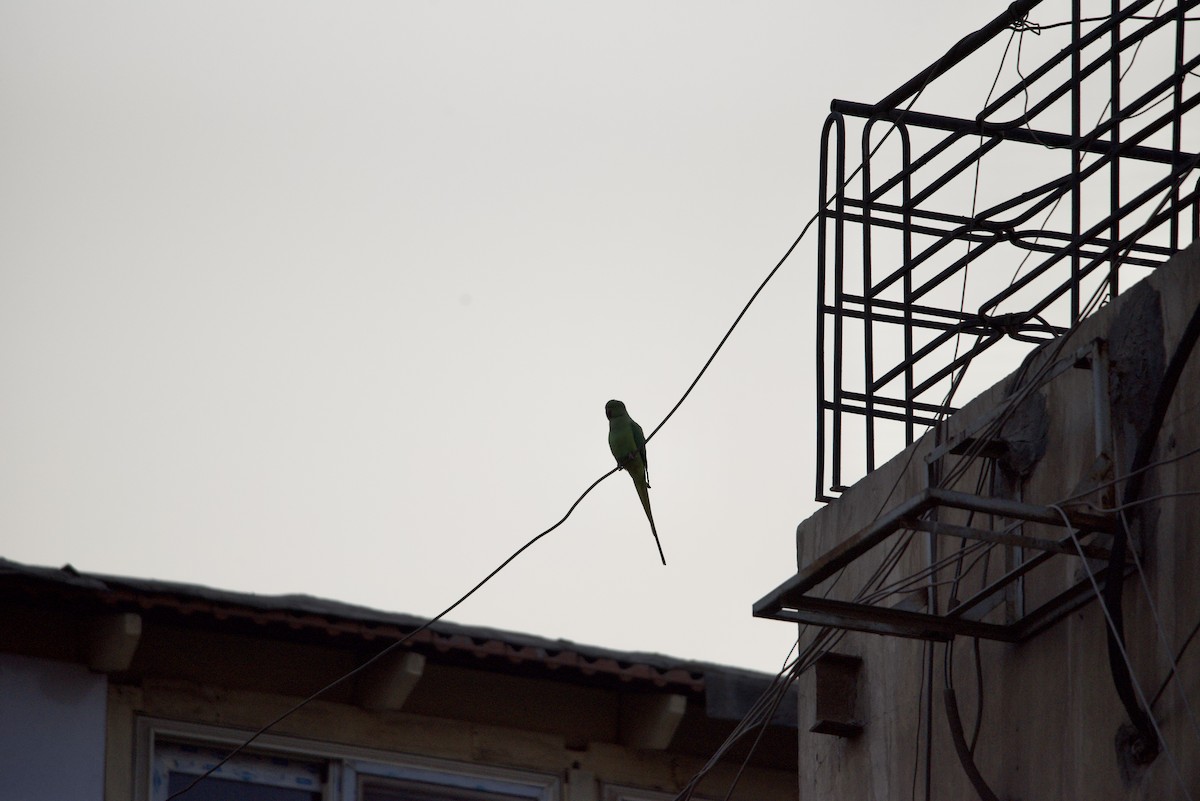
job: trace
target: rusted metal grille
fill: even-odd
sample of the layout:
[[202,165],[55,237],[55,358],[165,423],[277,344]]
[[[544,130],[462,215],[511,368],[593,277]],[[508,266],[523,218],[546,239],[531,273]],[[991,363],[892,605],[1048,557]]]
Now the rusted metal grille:
[[[942,58],[875,105],[834,100],[821,139],[817,268],[817,499],[828,501],[957,408],[954,403],[971,392],[974,375],[986,373],[981,389],[1015,367],[1036,342],[1061,334],[1101,303],[1200,235],[1197,201],[1200,48],[1192,12],[1200,0],[1181,1],[1167,9],[1149,0],[1095,3],[1025,0],[956,45]],[[914,100],[946,81],[967,80],[986,89],[993,73],[980,71],[982,54],[994,52],[1001,65],[987,102],[972,117],[950,116],[918,110]],[[858,144],[857,170],[847,171],[851,142]],[[966,370],[987,352],[987,370]],[[1036,8],[1040,28],[1029,19]]]

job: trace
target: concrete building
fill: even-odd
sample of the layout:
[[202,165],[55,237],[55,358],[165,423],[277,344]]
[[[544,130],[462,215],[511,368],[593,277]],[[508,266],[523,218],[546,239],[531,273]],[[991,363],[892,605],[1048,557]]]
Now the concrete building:
[[[672,797],[704,765],[767,686],[771,677],[726,667],[438,622],[392,653],[288,716],[182,797],[189,799],[281,799],[446,801],[654,801]],[[425,621],[305,596],[268,597],[165,582],[80,574],[72,568],[38,568],[0,560],[0,797],[8,801],[161,801],[191,783],[247,737]],[[734,792],[733,799],[795,799],[795,703],[789,701],[767,727]],[[744,748],[711,773],[698,795],[722,797],[747,754]]]
[[[1200,798],[1200,539],[1194,531],[1200,512],[1200,350],[1192,350],[1200,324],[1200,247],[1197,242],[1062,337],[1037,348],[1022,367],[818,511],[796,529],[799,573],[758,602],[757,613],[831,633],[815,668],[800,678],[800,798],[860,801],[906,798],[1115,799]],[[1122,667],[1109,665],[1110,614],[1099,598],[1119,538],[1130,546],[1118,565],[1124,644],[1116,653],[1130,685],[1120,691]],[[1132,711],[1119,696],[1132,689]]]
[[816,498],[828,504],[797,527],[797,573],[755,604],[756,615],[801,624],[799,764],[800,798],[839,801],[898,799],[1200,799],[1200,539],[1191,531],[1200,514],[1200,353],[1194,349],[1200,334],[1200,96],[1191,80],[1200,65],[1194,2],[1015,0],[876,103],[834,99],[821,134],[819,208],[815,216]]

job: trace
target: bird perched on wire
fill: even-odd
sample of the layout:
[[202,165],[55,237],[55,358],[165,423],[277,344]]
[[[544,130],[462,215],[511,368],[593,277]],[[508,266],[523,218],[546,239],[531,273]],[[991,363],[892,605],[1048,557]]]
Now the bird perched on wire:
[[611,452],[619,467],[629,473],[649,522],[663,565],[666,565],[665,559],[653,519],[648,494],[646,443],[642,428],[629,415],[622,401],[611,400],[606,403],[605,410],[609,423],[609,433],[608,440]]

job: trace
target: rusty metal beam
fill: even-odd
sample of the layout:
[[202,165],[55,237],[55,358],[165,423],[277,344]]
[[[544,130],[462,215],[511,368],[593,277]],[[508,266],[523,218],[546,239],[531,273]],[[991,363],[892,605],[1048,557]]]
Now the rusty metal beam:
[[[1005,517],[1016,520],[1041,523],[1062,528],[1064,522],[1063,515],[1055,508],[999,498],[989,498],[956,491],[935,488],[926,491],[932,504]],[[1115,530],[1116,520],[1111,514],[1094,514],[1076,510],[1063,510],[1071,526],[1080,531],[1100,531],[1111,533]]]
[[[904,527],[937,535],[967,539],[1017,547],[1027,547],[1051,553],[1073,556],[1077,556],[1078,552],[1069,539],[1061,540],[1053,540],[1012,533],[983,531],[979,529],[923,519],[908,519]],[[1092,545],[1081,545],[1083,552],[1088,558],[1106,560],[1110,557],[1108,549]]]
[[[888,635],[940,641],[959,636],[974,636],[1014,643],[1032,635],[1087,601],[1086,588],[1075,585],[1031,613],[1007,624],[985,623],[980,619],[993,607],[985,604],[1008,586],[1054,556],[1079,556],[1069,536],[1059,540],[1014,534],[1010,527],[996,532],[924,518],[929,511],[953,509],[1060,528],[1068,525],[1082,532],[1110,532],[1114,524],[1112,516],[1038,505],[1000,498],[989,498],[932,487],[912,496],[814,560],[754,605],[754,616]],[[892,536],[905,531],[917,531],[1039,551],[1035,556],[1022,562],[944,614],[817,597],[809,592]],[[1086,558],[1108,560],[1109,550],[1099,546],[1081,544],[1080,549]]]
[[766,607],[760,602],[755,607],[754,616],[779,620],[909,638],[948,642],[956,636],[973,636],[1009,642],[1015,641],[1015,634],[1009,627],[961,619],[955,619],[924,613],[807,596],[799,603]]

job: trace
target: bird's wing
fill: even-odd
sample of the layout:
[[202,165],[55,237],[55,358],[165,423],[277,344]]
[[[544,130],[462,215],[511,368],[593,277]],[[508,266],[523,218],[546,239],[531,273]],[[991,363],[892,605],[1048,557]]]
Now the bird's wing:
[[633,435],[635,445],[642,460],[643,466],[648,466],[645,437],[641,426],[631,419],[631,424]]

